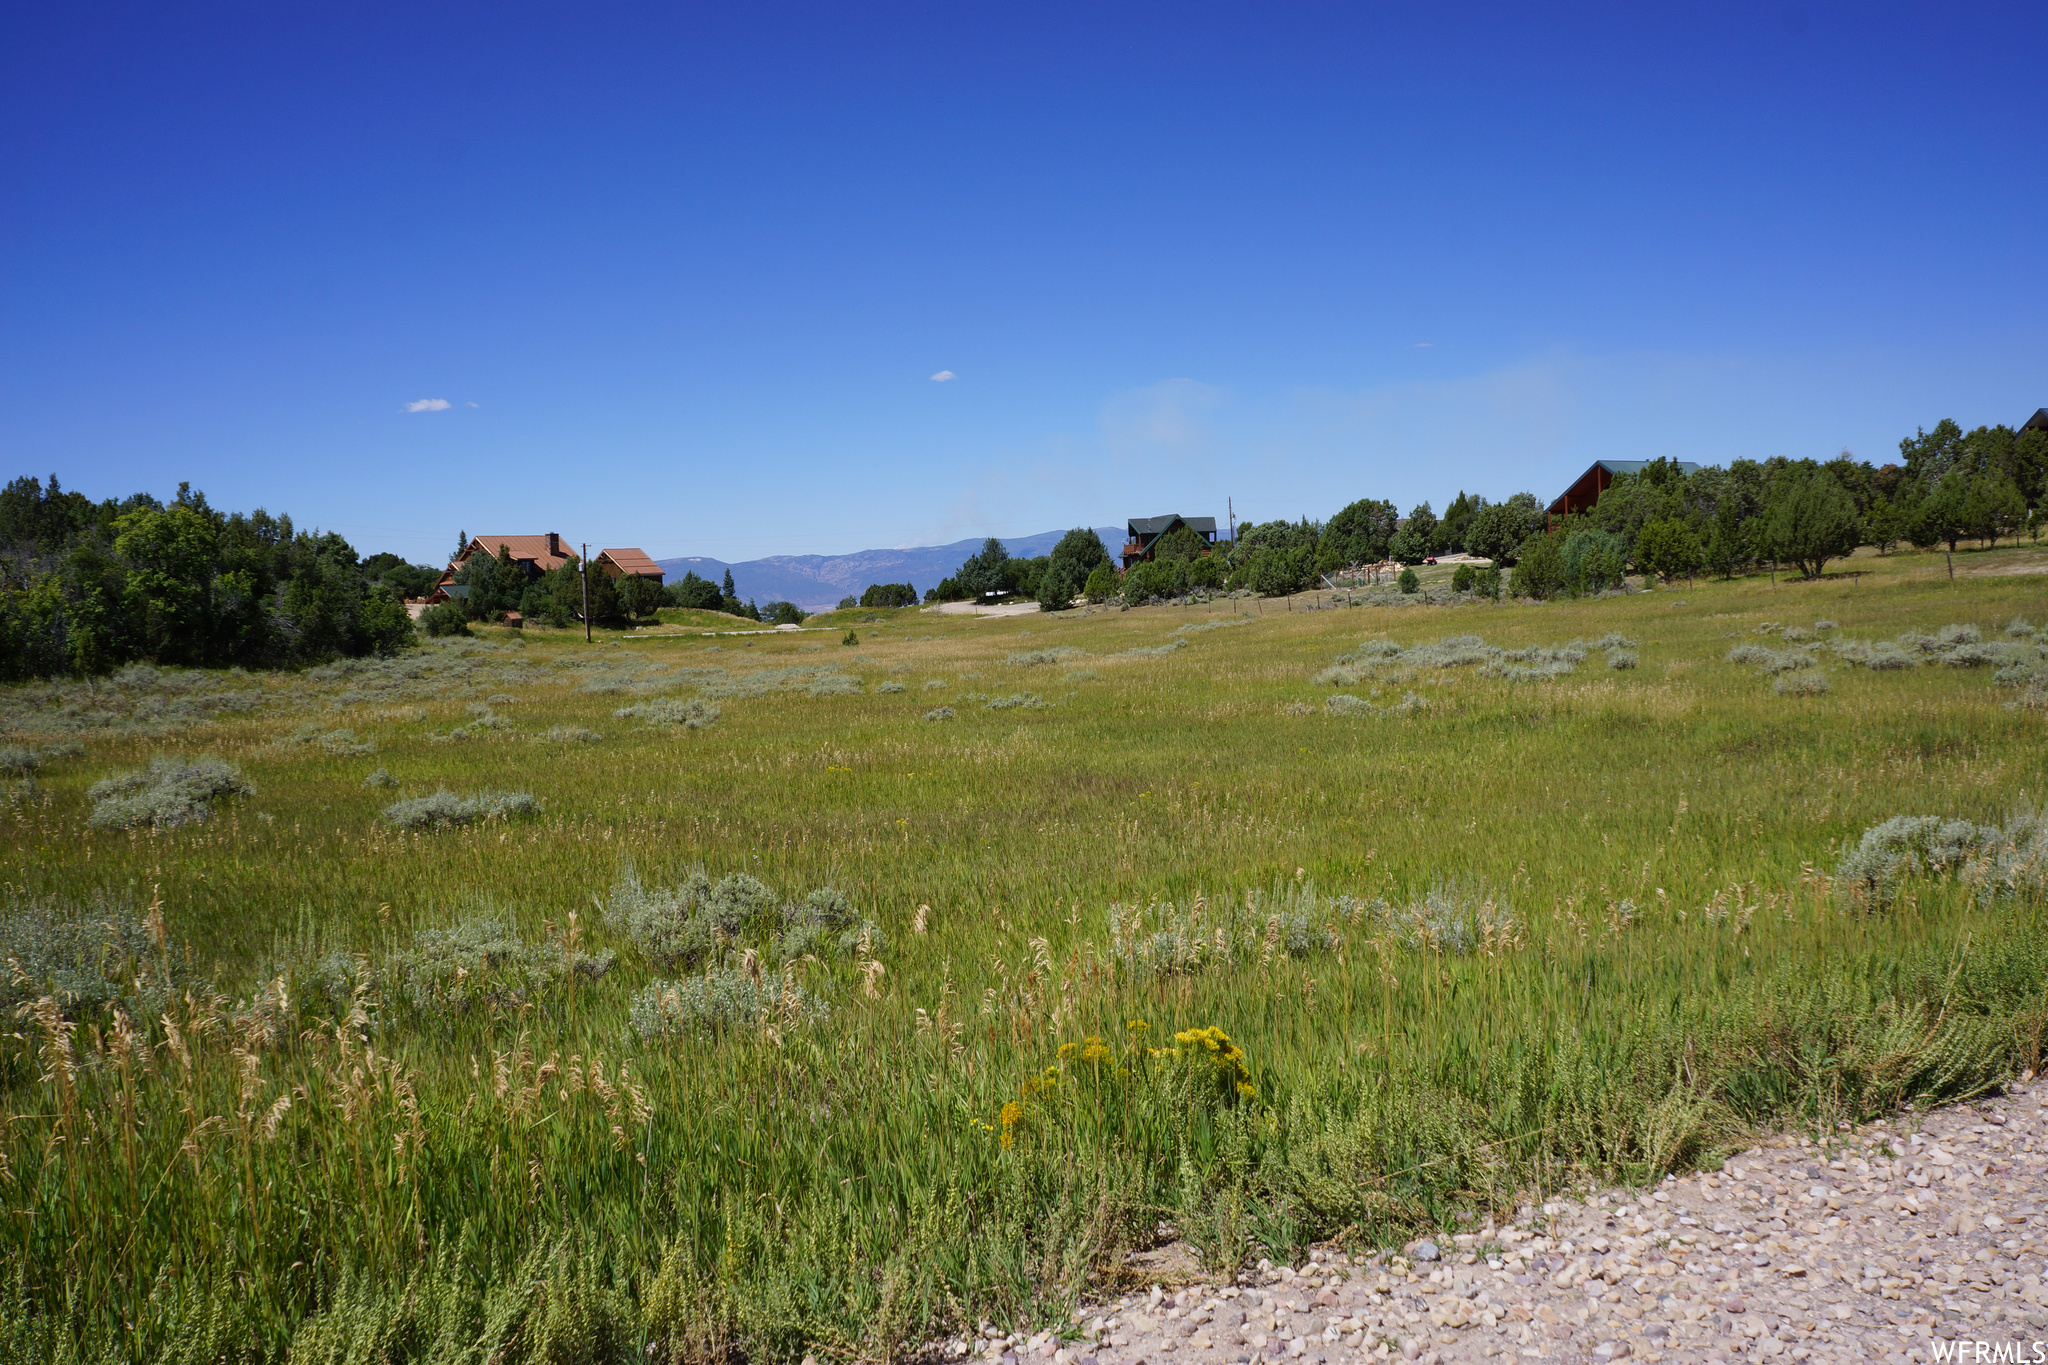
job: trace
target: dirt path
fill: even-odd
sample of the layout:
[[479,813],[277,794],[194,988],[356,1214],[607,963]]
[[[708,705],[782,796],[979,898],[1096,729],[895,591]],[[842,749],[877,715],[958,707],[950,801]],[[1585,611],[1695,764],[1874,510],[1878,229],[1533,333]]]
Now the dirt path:
[[1704,1362],[1961,1360],[2033,1365],[2048,1359],[2048,1296],[2041,1281],[2048,1238],[2048,1083],[2032,1082],[1989,1100],[1846,1133],[1827,1151],[1790,1137],[1731,1158],[1723,1171],[1667,1180],[1652,1191],[1612,1190],[1585,1202],[1551,1202],[1498,1229],[1410,1245],[1400,1257],[1350,1258],[1318,1251],[1300,1266],[1250,1269],[1232,1283],[1169,1284],[1081,1311],[1069,1339],[1006,1339],[996,1328],[945,1345],[948,1356],[974,1354],[1005,1365],[1219,1365],[1284,1358],[1334,1365],[1398,1358],[1430,1365],[1489,1360]]
[[939,614],[993,618],[1000,617],[1037,614],[1041,609],[1036,602],[1028,602],[986,605],[971,601],[941,603],[933,609]]

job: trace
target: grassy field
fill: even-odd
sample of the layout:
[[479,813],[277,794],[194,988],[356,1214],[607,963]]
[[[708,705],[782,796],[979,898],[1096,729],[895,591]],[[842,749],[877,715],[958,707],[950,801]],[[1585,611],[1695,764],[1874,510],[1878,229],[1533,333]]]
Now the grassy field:
[[[1364,1244],[1506,1208],[1531,1191],[1705,1163],[1759,1125],[1811,1125],[1971,1092],[2039,1061],[2048,990],[2039,863],[1986,876],[1908,877],[1877,906],[1834,875],[1865,830],[1899,814],[1997,824],[2039,805],[2048,767],[2040,684],[2048,603],[2047,551],[2028,547],[1958,556],[1858,556],[1859,580],[1706,582],[1578,603],[1327,607],[1331,596],[984,620],[905,611],[835,613],[831,631],[707,637],[692,628],[606,636],[512,631],[293,677],[130,673],[0,696],[16,760],[0,855],[17,1025],[0,1050],[5,1097],[2,1350],[130,1359],[489,1360],[888,1358],[964,1320],[1055,1321],[1132,1248],[1178,1235],[1217,1265],[1326,1238]],[[91,785],[164,755],[226,759],[251,787],[192,824],[96,828]],[[461,826],[399,827],[386,810],[440,792],[529,794],[536,808]],[[1916,667],[1868,666],[1868,642],[1900,639]]]

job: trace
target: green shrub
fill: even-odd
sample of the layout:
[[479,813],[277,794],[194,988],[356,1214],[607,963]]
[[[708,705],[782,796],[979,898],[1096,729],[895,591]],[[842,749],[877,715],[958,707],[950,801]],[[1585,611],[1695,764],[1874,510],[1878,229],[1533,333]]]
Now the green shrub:
[[[414,1272],[393,1283],[345,1272],[319,1310],[297,1327],[285,1357],[309,1365],[389,1365],[402,1361],[488,1361],[511,1365],[633,1365],[640,1360],[640,1326],[626,1279],[595,1250],[603,1238],[547,1237],[501,1274],[481,1282],[449,1242]],[[242,1359],[225,1345],[220,1354],[192,1355],[190,1360]]]
[[1183,595],[1188,590],[1189,568],[1184,560],[1160,559],[1135,563],[1124,573],[1121,584],[1121,596],[1128,605],[1140,605],[1151,601]]
[[466,615],[459,602],[447,601],[427,608],[418,619],[418,626],[425,635],[435,638],[459,636],[466,637],[471,635]]
[[1565,567],[1559,537],[1537,533],[1525,540],[1517,552],[1508,590],[1515,597],[1547,599],[1564,590],[1566,585]]
[[366,778],[363,785],[367,788],[397,788],[400,784],[398,779],[389,773],[387,769],[380,767],[371,772]]
[[1463,593],[1473,591],[1477,580],[1477,573],[1473,565],[1461,564],[1456,567],[1452,579],[1453,592]]
[[144,824],[163,829],[202,821],[209,817],[213,800],[228,795],[254,795],[254,790],[235,765],[213,758],[185,759],[158,755],[147,769],[118,774],[95,783],[86,793],[93,804],[90,826],[100,829],[125,829]]
[[1421,585],[1419,576],[1411,566],[1403,569],[1396,581],[1398,589],[1405,594],[1413,594],[1419,591]]
[[955,718],[957,713],[951,706],[940,706],[929,710],[922,716],[923,720],[929,722],[947,721]]
[[1607,530],[1581,525],[1570,530],[1558,545],[1558,567],[1561,588],[1574,597],[1599,592],[1622,585],[1628,561],[1628,543],[1620,536]]

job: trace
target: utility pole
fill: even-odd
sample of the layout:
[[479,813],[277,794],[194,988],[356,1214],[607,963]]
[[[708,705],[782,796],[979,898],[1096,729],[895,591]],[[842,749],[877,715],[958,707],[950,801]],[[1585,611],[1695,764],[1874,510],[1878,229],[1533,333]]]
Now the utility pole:
[[582,557],[579,561],[579,571],[582,593],[582,613],[585,627],[586,643],[592,640],[589,613],[588,590],[588,543],[581,543]]
[[1234,547],[1235,537],[1234,508],[1234,499],[1227,498],[1228,520],[1231,540]]

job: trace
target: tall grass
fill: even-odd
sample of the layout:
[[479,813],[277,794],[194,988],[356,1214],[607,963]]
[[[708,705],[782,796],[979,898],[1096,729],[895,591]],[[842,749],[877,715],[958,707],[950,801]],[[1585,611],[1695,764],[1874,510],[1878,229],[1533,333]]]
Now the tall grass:
[[[250,681],[262,704],[207,714],[178,743],[240,764],[257,792],[179,828],[92,829],[86,788],[151,757],[162,739],[86,729],[87,755],[41,771],[42,794],[3,813],[20,1020],[0,1048],[7,1107],[0,1347],[129,1359],[540,1359],[885,1357],[962,1320],[1052,1321],[1166,1221],[1217,1265],[1330,1237],[1362,1244],[1501,1208],[1523,1192],[1707,1161],[1761,1124],[1814,1126],[1969,1093],[2041,1058],[2048,952],[2037,881],[1989,882],[1929,853],[1938,824],[1862,837],[1899,814],[1968,821],[1977,855],[2045,774],[2037,723],[1980,669],[1840,670],[1830,693],[1790,707],[1723,655],[1764,616],[1825,614],[1862,638],[2014,616],[2027,593],[2004,579],[1926,581],[1904,560],[1874,586],[1726,584],[1541,608],[1467,604],[1456,622],[1503,649],[1625,632],[1640,662],[1526,685],[1466,668],[1415,670],[1428,704],[1368,725],[1320,711],[1318,672],[1380,630],[1415,644],[1448,633],[1428,608],[1271,614],[1229,632],[1182,632],[1195,608],[1027,620],[1033,650],[1085,649],[1099,674],[1051,709],[964,707],[944,726],[915,697],[814,685],[788,641],[725,641],[713,672],[690,637],[635,643],[634,680],[722,700],[715,728],[635,727],[601,746],[503,741],[601,721],[617,703],[579,686],[619,646],[564,640],[420,659],[395,704],[359,675]],[[961,678],[1016,653],[1014,622],[862,627],[873,661]],[[411,791],[521,787],[546,796],[539,814],[412,832],[386,824],[373,762]],[[518,731],[462,746],[427,740],[518,674]],[[376,745],[376,758],[276,742],[311,713]],[[742,872],[766,889],[727,915],[707,890]],[[12,708],[18,745],[40,742],[26,698]],[[1855,889],[1882,854],[1882,898]]]

